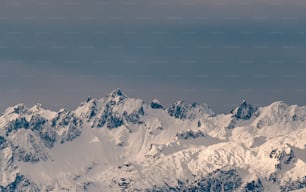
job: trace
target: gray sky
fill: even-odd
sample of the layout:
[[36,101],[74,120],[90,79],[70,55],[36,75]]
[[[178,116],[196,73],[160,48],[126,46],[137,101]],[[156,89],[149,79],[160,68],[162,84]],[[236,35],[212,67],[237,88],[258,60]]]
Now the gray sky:
[[62,107],[70,109],[76,108],[87,96],[101,98],[113,89],[119,87],[131,97],[138,97],[148,101],[157,97],[166,106],[180,99],[190,102],[206,102],[217,112],[227,112],[244,99],[257,106],[270,103],[277,100],[282,100],[290,104],[306,105],[306,49],[306,2],[299,0],[286,1],[282,0],[265,1],[261,0],[219,0],[215,1],[195,0],[127,0],[123,1],[47,0],[41,1],[33,0],[1,1],[0,12],[0,108],[1,112],[8,106],[22,102],[29,106],[38,102],[49,108],[56,110]]

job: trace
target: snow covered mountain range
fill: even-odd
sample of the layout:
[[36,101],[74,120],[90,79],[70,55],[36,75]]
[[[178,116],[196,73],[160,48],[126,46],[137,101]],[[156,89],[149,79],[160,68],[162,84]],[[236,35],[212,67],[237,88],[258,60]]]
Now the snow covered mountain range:
[[271,192],[284,191],[306,191],[306,107],[294,105],[289,106],[283,102],[275,102],[270,105],[257,108],[244,101],[228,114],[215,114],[207,104],[189,104],[179,101],[167,108],[163,107],[157,100],[147,103],[140,99],[129,98],[118,88],[102,99],[89,98],[73,111],[62,110],[55,112],[43,108],[38,104],[30,108],[22,104],[10,107],[0,116],[0,192],[21,191],[35,192],[40,191],[91,191],[95,192],[120,191],[193,191],[210,192],[233,191],[254,192],[267,191]]

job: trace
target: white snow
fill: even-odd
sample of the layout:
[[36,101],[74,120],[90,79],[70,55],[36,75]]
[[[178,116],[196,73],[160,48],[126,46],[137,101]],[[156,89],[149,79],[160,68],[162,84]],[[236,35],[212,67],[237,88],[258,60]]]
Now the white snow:
[[[287,181],[300,179],[306,176],[306,107],[290,106],[282,102],[276,102],[270,105],[258,109],[258,116],[254,117],[247,121],[239,120],[233,129],[227,128],[232,119],[232,114],[220,114],[213,116],[209,113],[198,116],[194,119],[176,119],[168,114],[166,110],[158,110],[152,109],[140,99],[125,98],[124,100],[118,96],[113,98],[109,96],[105,98],[82,103],[82,105],[72,112],[76,117],[82,120],[81,135],[72,141],[61,144],[57,142],[53,148],[46,148],[36,134],[30,130],[20,129],[10,134],[8,138],[13,144],[39,155],[48,157],[47,161],[40,161],[36,163],[16,162],[12,165],[8,162],[13,154],[12,150],[8,147],[0,151],[0,163],[1,167],[0,180],[0,185],[5,186],[12,181],[18,171],[44,189],[48,186],[54,186],[53,191],[59,191],[65,187],[74,192],[85,183],[92,183],[89,188],[93,191],[98,191],[102,188],[106,191],[121,191],[117,183],[124,177],[130,181],[129,190],[137,188],[143,190],[155,186],[162,186],[166,182],[173,185],[177,184],[177,179],[193,181],[219,169],[237,168],[243,177],[243,182],[246,183],[260,177],[266,189],[279,190],[279,186]],[[137,112],[143,107],[145,114],[140,116],[142,123],[137,124],[125,121],[124,125],[113,129],[93,127],[94,123],[104,110],[106,103],[112,101],[117,104],[112,108],[112,112],[131,114]],[[35,114],[39,114],[50,122],[58,113],[43,109],[40,105],[36,105],[29,109],[21,105],[18,105],[7,109],[0,119],[1,136],[5,133],[3,129],[10,121],[24,116],[28,119]],[[285,156],[294,153],[294,159],[288,164],[283,163],[286,159],[280,160],[269,157],[273,150],[284,151]],[[176,137],[178,133],[189,133],[204,133],[201,137],[182,139]],[[98,112],[91,120],[86,119],[93,105]],[[278,180],[275,184],[267,180],[273,172],[277,174]],[[23,109],[24,113],[19,114],[13,113],[16,107]],[[275,169],[277,163],[282,163],[282,170]],[[40,146],[38,151],[33,148],[35,143]],[[34,143],[29,139],[30,135],[34,135]],[[56,132],[61,136],[61,128]],[[60,113],[67,113],[62,109]],[[197,127],[200,120],[201,126]],[[4,170],[6,166],[10,169]],[[153,101],[158,103],[158,99]]]

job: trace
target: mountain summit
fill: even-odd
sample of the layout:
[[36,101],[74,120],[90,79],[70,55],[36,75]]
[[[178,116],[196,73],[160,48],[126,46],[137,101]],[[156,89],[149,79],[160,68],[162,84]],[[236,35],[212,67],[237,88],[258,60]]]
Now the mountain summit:
[[163,107],[157,99],[148,104],[141,99],[129,98],[120,89],[116,89],[104,97],[99,99],[89,98],[74,110],[69,111],[64,109],[56,112],[44,109],[39,104],[29,108],[22,104],[10,107],[0,116],[0,192],[6,192],[71,191],[75,192],[82,191],[146,191],[150,192],[161,191],[177,192],[184,191],[241,191],[245,192],[282,191],[302,191],[306,189],[306,107],[294,105],[290,106],[282,102],[275,102],[270,105],[256,108],[244,101],[228,114],[215,114],[207,104],[187,103],[179,101],[168,107]]
[[121,88],[116,88],[118,89],[115,89],[108,94],[108,97],[117,98],[115,97],[127,98],[127,96],[119,89]]
[[237,118],[237,119],[248,120],[251,118],[254,113],[256,109],[250,104],[247,103],[246,100],[242,100],[244,101],[237,107],[233,110],[230,112],[234,115],[233,116]]

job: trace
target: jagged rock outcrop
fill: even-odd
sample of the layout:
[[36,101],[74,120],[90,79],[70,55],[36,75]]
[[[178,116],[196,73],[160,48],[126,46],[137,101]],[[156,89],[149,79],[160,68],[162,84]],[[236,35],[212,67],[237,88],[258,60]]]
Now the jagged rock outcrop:
[[202,105],[195,103],[189,104],[185,104],[184,101],[178,101],[169,107],[167,110],[170,116],[171,116],[178,119],[187,119],[191,120],[204,116],[211,116],[215,115],[214,113],[209,106],[205,104],[200,104]]

